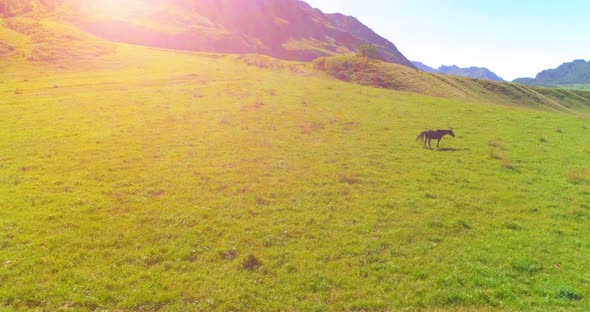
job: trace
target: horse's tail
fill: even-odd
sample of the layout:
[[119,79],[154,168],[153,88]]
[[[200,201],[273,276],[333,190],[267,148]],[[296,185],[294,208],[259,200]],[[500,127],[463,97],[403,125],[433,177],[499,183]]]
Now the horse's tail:
[[416,141],[421,140],[419,141],[424,141],[426,139],[426,135],[427,131],[425,131],[421,132],[416,138]]

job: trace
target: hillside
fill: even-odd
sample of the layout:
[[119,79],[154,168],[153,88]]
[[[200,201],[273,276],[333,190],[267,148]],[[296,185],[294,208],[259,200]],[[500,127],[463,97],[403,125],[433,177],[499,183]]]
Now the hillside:
[[39,15],[52,13],[97,36],[113,41],[164,48],[195,51],[227,53],[260,53],[284,59],[310,61],[320,56],[351,53],[364,44],[371,44],[377,47],[381,57],[385,61],[404,65],[413,68],[413,64],[404,57],[391,42],[380,36],[355,18],[338,14],[326,14],[299,0],[256,0],[252,1],[234,0],[201,0],[197,1],[177,0],[129,0],[119,7],[113,2],[96,0],[79,2],[71,0],[13,1],[1,0],[0,5],[0,16]]
[[[555,110],[577,113],[587,113],[590,109],[588,92],[577,90],[551,89],[505,83],[447,75],[427,73],[406,67],[374,60],[369,61],[353,56],[338,56],[318,58],[314,63],[315,68],[327,72],[338,79],[368,85],[387,88],[400,91],[452,99]],[[14,60],[22,64],[29,63],[35,66],[62,68],[66,69],[102,67],[105,59],[110,64],[124,64],[126,61],[110,62],[121,46],[86,33],[70,24],[24,17],[13,17],[0,20],[1,57],[7,60]],[[277,60],[270,61],[255,55],[243,58],[248,62],[264,69],[281,68],[286,67]]]
[[368,62],[362,58],[346,56],[320,58],[314,61],[315,68],[326,72],[332,76],[345,81],[406,92],[466,101],[490,103],[505,105],[554,110],[576,113],[590,113],[590,92],[576,90],[554,89],[521,85],[513,83],[499,82],[439,74],[435,74],[414,70],[394,64],[389,64],[374,60]]
[[[504,83],[446,75],[427,73],[396,64],[392,64],[374,60],[370,61],[352,56],[338,56],[336,57],[322,57],[314,61],[315,68],[324,71],[341,80],[418,94],[470,101],[548,109],[578,113],[587,113],[590,109],[588,92],[579,90],[553,89],[525,86],[518,84]],[[62,23],[44,19],[40,20],[26,17],[13,17],[0,20],[0,57],[6,60],[13,60],[22,64],[29,63],[36,66],[70,69],[77,68],[90,68],[104,66],[104,59],[109,64],[114,64],[110,60],[121,46],[86,33],[68,23]],[[253,64],[262,68],[268,68],[266,59],[259,57],[245,57]],[[278,60],[274,60],[271,67],[284,68]],[[119,61],[120,66],[126,62]]]
[[523,84],[553,87],[565,86],[586,85],[586,87],[590,86],[590,61],[586,62],[585,60],[579,59],[572,62],[564,63],[554,69],[548,69],[538,73],[535,78],[518,78],[512,82]]
[[417,69],[430,73],[437,73],[438,70],[423,63],[417,61],[413,61],[411,62],[415,65]]
[[24,61],[39,65],[59,67],[81,67],[88,63],[92,63],[101,57],[107,56],[114,53],[116,48],[114,44],[91,35],[71,25],[48,20],[40,20],[23,17],[15,17],[7,19],[0,19],[0,60],[7,64],[9,60],[18,61]]
[[422,63],[414,61],[413,64],[419,69],[426,72],[433,73],[437,73],[455,76],[468,77],[466,78],[482,79],[496,81],[504,81],[503,79],[488,69],[481,67],[477,67],[461,68],[455,65],[449,66],[441,66],[437,69],[433,68]]

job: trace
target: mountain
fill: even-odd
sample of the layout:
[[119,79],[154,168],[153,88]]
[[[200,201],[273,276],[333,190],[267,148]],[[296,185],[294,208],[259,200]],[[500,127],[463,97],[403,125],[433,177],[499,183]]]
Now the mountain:
[[50,12],[59,15],[59,19],[64,20],[92,34],[112,41],[164,48],[194,51],[228,53],[260,53],[287,60],[311,61],[317,57],[355,52],[360,45],[370,44],[376,47],[382,60],[415,68],[413,64],[390,42],[353,17],[340,14],[326,14],[302,1],[292,0],[127,0],[123,6],[111,1],[92,0],[88,1],[60,0],[0,0],[0,16],[7,17],[26,14],[38,14]]
[[449,66],[441,66],[437,69],[433,68],[422,63],[421,62],[413,61],[413,64],[420,70],[431,73],[437,73],[456,76],[460,76],[469,78],[489,80],[496,81],[503,81],[505,80],[498,76],[487,68],[477,67],[461,68],[455,65]]
[[431,73],[438,73],[438,70],[422,63],[420,62],[415,61],[411,62],[416,66],[416,68],[422,71],[428,72]]
[[505,80],[498,76],[487,68],[477,67],[461,68],[457,66],[453,65],[454,66],[443,66],[439,67],[438,72],[442,74],[458,76],[461,76],[469,78],[482,79],[496,81],[503,81]]
[[[409,67],[414,68],[414,65],[404,56],[399,52],[394,44],[379,35],[354,17],[345,15],[338,13],[333,14],[327,14],[326,16],[330,22],[330,24],[354,36],[363,40],[365,44],[371,44],[378,48],[380,59],[387,62],[400,64]],[[316,12],[321,16],[321,11],[317,10]],[[300,4],[304,5],[304,2],[300,1]]]
[[535,78],[519,78],[514,80],[513,82],[522,84],[554,87],[566,85],[572,85],[576,84],[585,85],[590,84],[590,61],[586,61],[582,59],[578,59],[571,62],[564,63],[554,69],[544,70],[537,74]]

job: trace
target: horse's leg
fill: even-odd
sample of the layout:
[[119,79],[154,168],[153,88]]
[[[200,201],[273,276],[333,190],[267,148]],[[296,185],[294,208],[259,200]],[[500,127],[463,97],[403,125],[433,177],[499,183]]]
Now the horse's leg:
[[441,140],[441,139],[440,137],[437,141],[437,149],[439,146],[439,144]]
[[431,144],[431,138],[428,138],[428,144],[430,149],[432,149]]

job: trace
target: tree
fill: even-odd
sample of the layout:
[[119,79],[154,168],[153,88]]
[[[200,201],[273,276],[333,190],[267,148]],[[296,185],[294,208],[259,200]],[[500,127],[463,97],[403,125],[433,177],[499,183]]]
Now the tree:
[[357,56],[367,59],[378,59],[379,57],[379,53],[377,49],[374,45],[370,44],[363,44],[357,48]]

